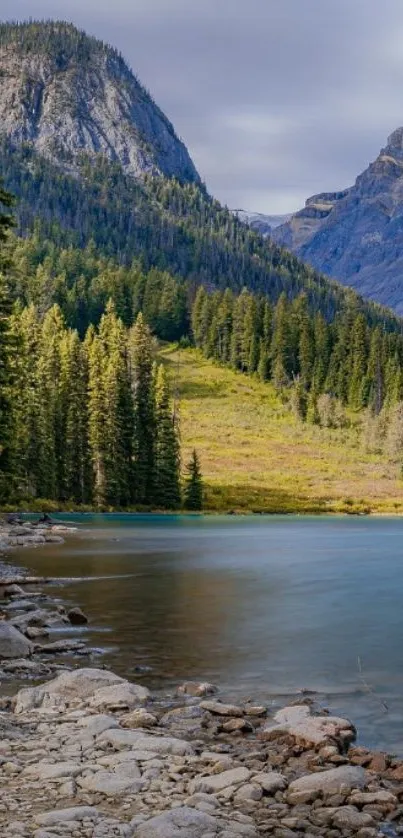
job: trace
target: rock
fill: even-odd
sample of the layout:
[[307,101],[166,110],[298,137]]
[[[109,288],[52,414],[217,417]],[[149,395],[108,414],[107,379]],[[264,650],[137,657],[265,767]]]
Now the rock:
[[31,600],[25,599],[18,599],[20,600],[15,600],[8,604],[5,608],[6,612],[17,611],[36,611],[36,605]]
[[171,810],[149,820],[139,826],[135,833],[135,838],[207,838],[208,835],[215,836],[218,832],[218,820],[210,815],[189,807],[183,806]]
[[236,717],[240,717],[244,715],[243,709],[234,705],[226,704],[222,703],[218,701],[207,700],[200,703],[200,707],[204,710],[209,712],[215,715]]
[[[142,789],[144,782],[140,777],[139,772],[137,777],[120,775],[114,772],[100,771],[88,777],[80,777],[77,781],[81,788],[94,793],[99,793],[113,797],[128,794],[136,794]],[[124,767],[127,772],[127,765]]]
[[106,743],[118,750],[129,748],[141,751],[163,754],[170,754],[180,756],[190,755],[193,754],[193,748],[188,742],[171,737],[162,737],[137,731],[116,729],[103,732],[98,738],[98,743]]
[[234,797],[235,800],[240,802],[250,800],[259,801],[262,797],[262,790],[260,786],[253,783],[242,785],[236,793]]
[[233,769],[227,770],[218,774],[206,776],[200,775],[195,778],[190,784],[189,789],[190,793],[194,794],[198,792],[211,793],[215,793],[225,788],[232,786],[237,786],[248,782],[251,776],[251,772],[246,767],[238,767]]
[[349,803],[355,806],[378,805],[386,806],[392,809],[398,805],[397,797],[391,792],[383,789],[380,789],[374,792],[353,792],[349,799]]
[[64,654],[70,652],[74,652],[87,648],[83,641],[64,639],[66,640],[59,640],[48,643],[44,645],[38,645],[35,650],[43,654]]
[[107,670],[84,668],[63,673],[53,680],[39,687],[21,689],[16,698],[15,713],[25,712],[43,705],[50,706],[56,706],[62,702],[80,701],[86,703],[100,689],[106,686],[119,685],[127,683],[124,679]]
[[253,783],[257,783],[262,787],[264,791],[273,796],[277,791],[281,791],[285,789],[287,785],[287,780],[281,773],[275,772],[268,772],[266,773],[262,772],[253,776]]
[[178,687],[177,692],[178,695],[188,695],[194,697],[202,697],[215,694],[218,692],[218,688],[210,683],[202,683],[196,682],[188,681]]
[[30,640],[34,641],[40,638],[48,637],[49,633],[46,628],[33,626],[28,626],[24,631],[25,636],[29,638]]
[[359,766],[353,766],[345,765],[332,769],[318,772],[313,774],[305,775],[294,781],[289,785],[287,799],[293,805],[313,799],[320,793],[339,793],[342,789],[349,792],[353,789],[363,789],[367,783],[367,775],[364,769]]
[[283,709],[276,713],[273,722],[266,723],[260,735],[262,739],[269,740],[274,739],[282,735],[292,736],[298,744],[308,747],[313,747],[323,746],[330,743],[336,743],[340,749],[344,750],[346,746],[356,738],[356,731],[353,725],[347,720],[341,718],[329,716],[315,716],[308,705],[295,705]]
[[160,720],[160,725],[171,730],[174,734],[196,736],[200,734],[205,726],[204,722],[206,713],[197,705],[176,708],[163,715]]
[[98,811],[95,807],[85,806],[78,806],[69,808],[49,811],[44,813],[35,815],[35,822],[40,826],[57,826],[58,824],[81,821],[85,819],[96,820],[98,817]]
[[0,659],[4,659],[26,657],[30,656],[33,652],[34,646],[26,637],[13,626],[1,620],[0,625]]
[[366,827],[370,827],[374,825],[374,820],[368,813],[360,812],[353,806],[343,806],[336,811],[332,819],[332,822],[335,827],[341,829],[352,829],[357,830]]
[[150,728],[158,725],[158,720],[154,715],[148,712],[144,708],[140,708],[120,718],[120,721],[123,727],[132,729],[139,728]]
[[86,615],[82,611],[79,607],[74,607],[67,611],[67,616],[69,620],[72,625],[83,625],[88,623],[88,619]]
[[228,721],[223,723],[222,728],[225,732],[232,733],[253,732],[254,729],[250,722],[243,718],[233,718]]
[[82,772],[83,768],[82,764],[74,762],[59,762],[55,763],[45,762],[38,762],[26,767],[23,772],[23,775],[30,778],[42,780],[49,780],[67,777],[74,777]]
[[7,597],[15,596],[19,596],[23,599],[24,593],[23,589],[18,585],[16,584],[12,584],[6,586],[3,591],[4,596]]
[[147,701],[150,696],[149,690],[142,686],[131,683],[127,681],[123,681],[116,685],[108,686],[98,689],[94,693],[88,700],[88,705],[94,708],[110,710],[130,710]]

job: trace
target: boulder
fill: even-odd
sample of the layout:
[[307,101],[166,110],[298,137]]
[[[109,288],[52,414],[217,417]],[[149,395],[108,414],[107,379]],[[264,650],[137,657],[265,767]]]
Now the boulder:
[[271,795],[275,794],[278,791],[284,790],[287,785],[287,780],[280,772],[261,772],[253,777],[253,783],[256,783],[260,785],[264,791]]
[[240,717],[244,715],[243,709],[235,705],[225,704],[218,701],[207,700],[200,703],[200,707],[204,710],[216,715],[234,717]]
[[203,697],[216,694],[218,692],[218,688],[212,684],[206,682],[203,683],[188,681],[178,687],[177,692],[178,695],[187,695],[193,697]]
[[56,826],[63,823],[78,822],[86,819],[97,820],[99,815],[98,811],[95,807],[87,806],[78,806],[65,809],[54,810],[35,815],[35,823],[41,826]]
[[367,783],[367,776],[366,772],[362,767],[358,766],[343,765],[333,769],[318,772],[313,774],[305,775],[294,781],[289,785],[287,798],[290,804],[294,805],[314,799],[320,794],[337,794],[341,792],[351,792],[352,789],[361,789],[365,787]]
[[187,806],[182,806],[152,818],[139,826],[135,832],[135,838],[205,838],[206,835],[212,836],[218,833],[219,827],[217,819],[196,809],[191,808]]
[[0,623],[0,659],[5,659],[27,657],[31,655],[34,650],[34,645],[20,632],[13,626],[6,622],[2,621]]
[[133,730],[112,729],[103,732],[97,739],[97,743],[107,743],[117,750],[128,748],[134,749],[138,751],[150,752],[158,754],[170,754],[180,756],[193,755],[193,748],[188,742],[171,737],[163,737]]
[[83,625],[88,623],[88,619],[86,615],[82,611],[79,607],[75,607],[70,609],[67,613],[67,617],[72,625]]
[[221,791],[227,787],[240,785],[248,782],[251,776],[251,772],[246,767],[239,767],[227,770],[214,775],[205,776],[201,775],[194,778],[189,787],[190,795],[198,792],[211,793],[215,793]]
[[21,689],[16,696],[15,713],[19,714],[43,706],[57,706],[64,702],[80,702],[85,704],[101,687],[127,683],[124,679],[107,670],[83,668],[68,672],[64,672],[51,681],[39,687]]
[[143,686],[134,684],[127,681],[123,681],[115,685],[103,687],[95,691],[92,696],[88,699],[88,705],[99,710],[131,710],[146,702],[150,695],[149,690]]
[[266,723],[260,735],[263,740],[270,740],[285,735],[290,735],[298,744],[308,748],[315,747],[321,747],[327,744],[336,744],[340,750],[344,751],[347,745],[356,739],[356,730],[350,721],[337,717],[324,715],[322,716],[314,715],[310,706],[304,705],[296,705],[282,709],[275,714],[273,722]]
[[152,714],[148,712],[143,708],[139,708],[130,713],[127,714],[120,719],[120,721],[123,727],[131,729],[142,728],[148,728],[158,726],[158,719]]
[[[79,786],[87,791],[104,794],[106,796],[114,797],[127,794],[133,794],[138,793],[142,788],[145,782],[140,778],[140,774],[137,769],[137,777],[131,776],[128,770],[128,764],[124,766],[124,773],[118,773],[105,771],[101,770],[87,777],[82,777],[77,780]],[[136,769],[137,765],[133,764]]]
[[337,809],[333,816],[332,820],[333,826],[342,830],[348,829],[351,830],[359,830],[366,827],[370,827],[374,825],[374,820],[368,813],[360,812],[353,806],[344,806]]

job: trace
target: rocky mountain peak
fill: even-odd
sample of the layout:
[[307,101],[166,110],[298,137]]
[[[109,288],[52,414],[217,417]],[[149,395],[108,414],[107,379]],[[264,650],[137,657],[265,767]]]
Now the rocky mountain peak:
[[306,207],[294,214],[288,222],[272,232],[273,238],[279,243],[288,247],[302,259],[317,269],[352,287],[360,293],[395,309],[403,315],[403,128],[399,127],[390,135],[385,146],[373,162],[357,177],[354,186],[336,193],[326,193],[307,200]]
[[200,178],[184,145],[176,134],[172,125],[134,75],[118,51],[77,29],[69,23],[51,21],[0,25],[0,131],[16,144],[29,143],[39,152],[67,170],[75,171],[82,155],[104,155],[109,161],[120,163],[126,172],[138,177],[148,173],[176,177],[183,182],[199,182]]
[[387,138],[387,145],[384,152],[398,153],[403,154],[403,127],[399,127]]

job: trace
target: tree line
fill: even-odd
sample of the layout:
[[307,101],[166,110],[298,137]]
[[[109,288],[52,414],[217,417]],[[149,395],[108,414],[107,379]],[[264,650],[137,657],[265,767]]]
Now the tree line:
[[369,323],[353,298],[337,314],[332,321],[327,322],[321,313],[311,314],[305,293],[290,301],[283,292],[274,306],[264,296],[256,295],[245,289],[238,296],[229,291],[209,293],[205,288],[199,288],[192,308],[191,321],[195,342],[205,355],[244,373],[258,375],[261,380],[272,382],[278,390],[289,392],[294,409],[301,419],[319,423],[321,412],[325,417],[324,424],[331,424],[331,413],[340,414],[339,405],[356,410],[368,408],[377,416],[385,406],[396,404],[403,400],[403,337],[401,331],[387,331]]

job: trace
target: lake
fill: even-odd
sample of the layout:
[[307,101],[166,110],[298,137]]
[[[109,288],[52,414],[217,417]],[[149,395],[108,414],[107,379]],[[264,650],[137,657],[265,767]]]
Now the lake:
[[[359,728],[360,742],[403,755],[403,520],[396,518],[374,518],[261,516],[239,517],[116,515],[59,515],[58,519],[78,523],[79,530],[65,544],[14,552],[13,560],[41,575],[79,578],[67,583],[59,596],[83,608],[91,622],[83,631],[90,644],[104,651],[100,660],[110,668],[153,689],[170,688],[187,679],[214,681],[230,699],[251,697],[280,707],[301,690],[313,690],[332,711],[350,716]],[[137,667],[151,668],[139,674]]]

